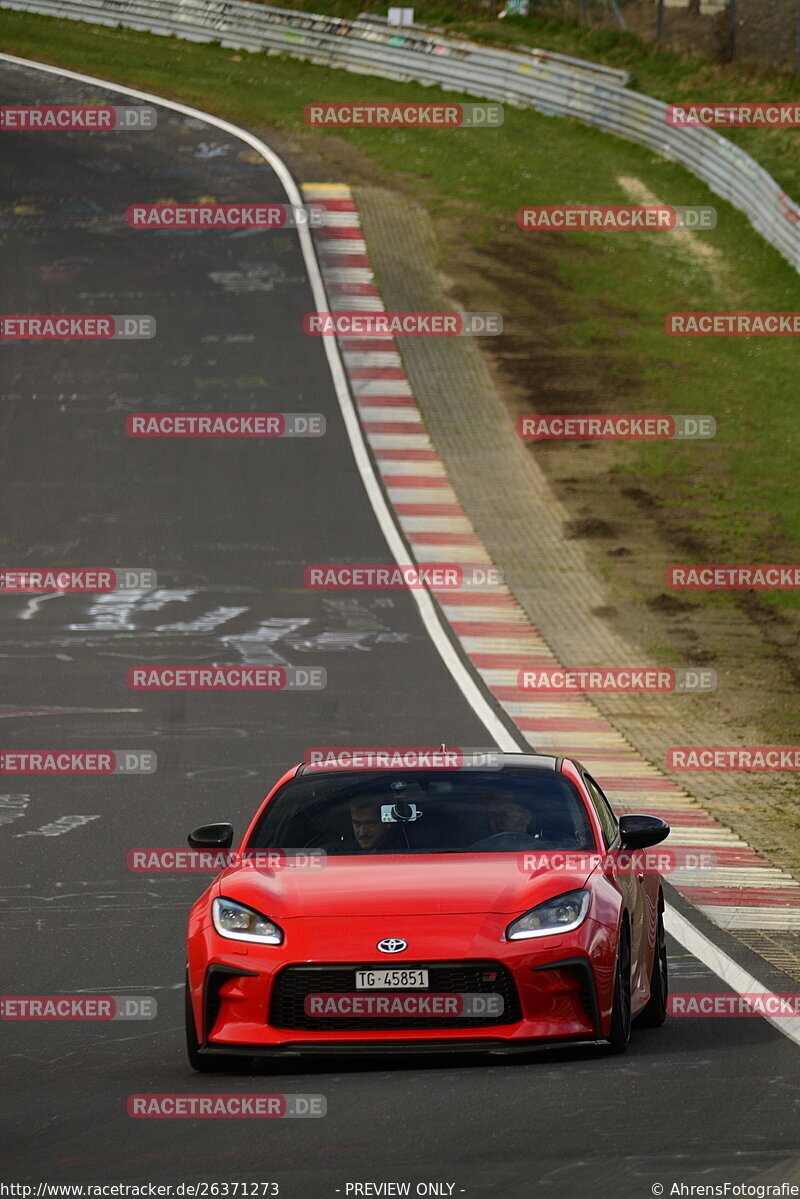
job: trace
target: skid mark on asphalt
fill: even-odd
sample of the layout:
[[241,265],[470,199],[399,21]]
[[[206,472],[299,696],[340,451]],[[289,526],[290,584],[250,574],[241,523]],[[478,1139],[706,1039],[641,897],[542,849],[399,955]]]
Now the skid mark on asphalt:
[[[179,655],[182,660],[213,657],[233,650],[242,664],[296,665],[293,655],[313,653],[367,652],[379,645],[408,644],[411,635],[393,628],[394,600],[384,597],[371,600],[323,598],[320,616],[270,616],[240,631],[217,634],[219,629],[247,616],[255,618],[252,607],[243,605],[206,607],[208,592],[255,591],[255,588],[184,588],[134,589],[95,596],[91,600],[63,593],[36,599],[62,599],[66,613],[73,613],[77,603],[80,616],[61,624],[54,621],[55,611],[42,612],[38,603],[27,603],[15,616],[33,622],[47,614],[47,633],[42,639],[8,640],[0,644],[15,651],[0,653],[0,657],[63,656],[55,652],[75,646],[98,649],[99,656],[131,657],[135,654],[150,661]],[[148,625],[148,617],[178,604],[190,609],[186,619]],[[148,652],[155,641],[159,646],[159,653]],[[39,650],[39,654],[24,654],[20,650]],[[109,648],[119,645],[121,653]]]
[[231,294],[248,294],[256,292],[271,292],[277,285],[294,284],[306,285],[307,281],[304,276],[289,276],[279,264],[269,264],[242,262],[236,270],[214,271],[209,273],[209,278],[225,292]]
[[100,815],[65,815],[37,829],[15,834],[17,837],[38,836],[50,837],[63,835],[92,821],[101,819]]
[[65,593],[60,591],[51,594],[33,597],[26,604],[24,608],[18,615],[18,619],[23,620],[31,620],[36,616],[42,603],[57,598],[62,597]]
[[11,824],[15,821],[24,817],[31,798],[29,794],[1,794],[0,799],[0,825]]

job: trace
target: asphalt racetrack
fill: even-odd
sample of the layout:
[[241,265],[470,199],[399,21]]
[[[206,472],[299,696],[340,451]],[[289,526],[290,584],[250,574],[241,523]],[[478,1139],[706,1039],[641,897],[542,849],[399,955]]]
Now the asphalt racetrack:
[[[3,1022],[0,1167],[7,1182],[277,1182],[284,1199],[334,1199],[354,1183],[436,1183],[445,1196],[669,1196],[672,1183],[760,1183],[798,1180],[798,1047],[763,1019],[670,1019],[662,1029],[637,1031],[626,1056],[562,1049],[513,1058],[335,1059],[206,1078],[190,1071],[183,1046],[184,931],[187,908],[205,884],[202,875],[131,873],[125,855],[136,846],[180,846],[191,826],[219,818],[241,828],[273,779],[313,745],[492,745],[492,739],[449,673],[407,591],[327,593],[304,588],[303,571],[311,562],[393,562],[359,475],[321,342],[302,333],[302,315],[315,308],[296,232],[161,232],[128,228],[123,215],[131,203],[204,199],[286,202],[273,168],[231,135],[163,107],[155,132],[4,134],[0,194],[5,313],[153,314],[159,331],[149,342],[2,342],[2,560],[14,566],[69,562],[156,570],[158,587],[119,596],[2,597],[0,601],[0,725],[3,749],[155,750],[159,769],[149,776],[3,778],[0,798],[2,991],[7,994],[153,995],[159,1012],[152,1022]],[[130,665],[216,662],[325,667],[325,690],[286,692],[135,692],[125,685]],[[303,439],[134,439],[124,433],[129,412],[180,411],[315,412],[326,417],[326,436]],[[127,1096],[142,1093],[321,1093],[328,1103],[325,1118],[288,1120],[131,1119]],[[112,93],[5,63],[0,66],[4,103],[127,103]],[[728,989],[682,947],[670,942],[673,991],[723,991]]]

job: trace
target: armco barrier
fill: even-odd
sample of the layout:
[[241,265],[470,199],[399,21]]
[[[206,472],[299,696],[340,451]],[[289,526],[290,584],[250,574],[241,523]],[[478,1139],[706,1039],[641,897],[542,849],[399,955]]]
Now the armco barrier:
[[[631,81],[631,73],[586,60],[580,59],[557,52],[520,46],[511,51],[498,51],[492,52],[505,56],[510,66],[515,71],[527,56],[533,61],[541,61],[553,65],[565,65],[605,80],[608,84],[613,82],[625,85]],[[402,27],[401,36],[416,34],[435,40],[444,35],[441,30],[429,29],[417,23]],[[396,30],[389,26],[387,18],[376,14],[362,13],[357,19],[359,23],[376,24],[391,36],[396,34]],[[454,44],[464,45],[473,52],[480,52],[482,48],[473,44],[463,42]]]
[[569,116],[646,145],[661,156],[679,162],[747,216],[754,228],[796,268],[800,270],[800,208],[753,157],[711,128],[674,128],[666,123],[666,104],[651,97],[625,89],[626,75],[589,63],[534,51],[519,53],[475,45],[415,28],[410,31],[362,20],[348,21],[295,10],[278,9],[241,0],[0,0],[0,7],[176,36],[195,41],[218,41],[226,47],[292,55],[317,63],[403,81],[414,80],[482,98],[535,109],[547,115]]

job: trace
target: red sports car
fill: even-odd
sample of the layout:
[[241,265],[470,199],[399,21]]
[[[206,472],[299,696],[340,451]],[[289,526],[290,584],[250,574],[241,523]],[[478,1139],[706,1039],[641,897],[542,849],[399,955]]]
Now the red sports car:
[[[265,798],[235,855],[194,905],[189,918],[186,1005],[188,1053],[192,1066],[201,1071],[230,1069],[247,1057],[286,1058],[302,1054],[454,1050],[511,1051],[546,1043],[601,1043],[620,1053],[629,1041],[632,1019],[658,1026],[666,1018],[667,974],[661,878],[642,851],[667,837],[670,826],[652,815],[616,816],[598,785],[575,759],[537,754],[502,754],[493,769],[328,769],[299,765],[285,774]],[[230,850],[234,829],[227,823],[197,828],[188,839],[195,850]]]

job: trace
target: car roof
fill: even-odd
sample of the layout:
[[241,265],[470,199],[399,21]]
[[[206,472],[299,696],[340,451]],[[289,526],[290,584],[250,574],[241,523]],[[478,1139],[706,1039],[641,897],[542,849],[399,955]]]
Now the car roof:
[[[535,752],[503,752],[499,754],[503,767],[510,767],[552,772],[560,772],[564,757],[550,754],[540,754]],[[316,775],[354,773],[393,773],[394,771],[383,768],[356,767],[351,770],[335,766],[328,768],[318,765],[311,766],[301,762],[296,768],[295,777],[310,773]],[[415,768],[405,767],[398,767],[397,772],[403,773]],[[487,766],[486,770],[491,770],[492,766]],[[488,752],[482,750],[474,752]]]

